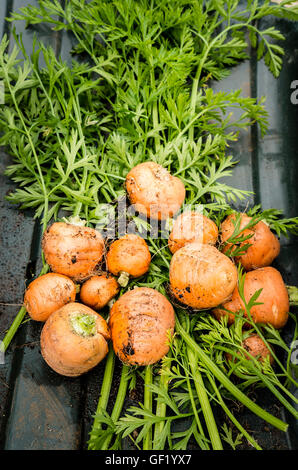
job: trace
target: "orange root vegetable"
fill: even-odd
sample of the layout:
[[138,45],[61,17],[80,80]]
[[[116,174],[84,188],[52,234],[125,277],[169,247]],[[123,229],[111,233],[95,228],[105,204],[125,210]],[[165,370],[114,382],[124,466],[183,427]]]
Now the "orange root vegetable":
[[127,292],[118,299],[114,304],[110,312],[110,318],[109,323],[114,350],[118,357],[126,364],[139,365],[147,365],[152,364],[160,360],[169,351],[169,334],[173,334],[175,323],[175,316],[173,308],[171,304],[162,294],[155,290],[150,288],[140,287]]
[[[255,226],[242,230],[241,235],[242,237],[252,235],[252,236],[238,245],[243,248],[246,244],[251,245],[244,254],[235,258],[236,261],[241,263],[245,270],[248,271],[259,268],[269,266],[280,253],[280,244],[278,239],[264,222],[260,221]],[[224,244],[232,236],[235,229],[234,223],[236,219],[236,214],[231,214],[225,219],[221,225],[221,240]],[[252,219],[245,214],[241,214],[240,230],[244,228]],[[233,252],[233,247],[231,244],[227,243],[223,251],[225,252],[232,247],[232,254]]]
[[142,237],[134,234],[127,234],[111,244],[106,258],[107,270],[116,276],[120,276],[118,282],[123,288],[128,284],[129,276],[136,278],[145,274],[149,269],[151,258],[150,252],[148,246]]
[[130,202],[138,212],[144,214],[149,218],[164,220],[172,216],[178,212],[184,201],[186,193],[183,182],[178,178],[173,176],[164,168],[160,165],[152,161],[142,163],[133,168],[127,175],[126,180],[126,188]]
[[174,223],[173,228],[168,241],[169,248],[172,253],[174,253],[179,249],[189,243],[196,242],[206,244],[215,245],[218,237],[218,229],[216,225],[212,220],[198,212],[193,211],[189,211],[178,216]]
[[80,292],[80,298],[82,302],[95,310],[100,310],[105,306],[116,296],[119,291],[120,287],[115,278],[107,273],[104,274],[93,276],[83,283]]
[[[282,328],[286,323],[288,319],[289,305],[289,299],[288,292],[281,275],[274,267],[267,267],[257,269],[246,274],[244,282],[244,297],[247,303],[258,290],[263,289],[256,301],[259,305],[252,307],[250,312],[254,323],[261,323],[270,324],[277,329]],[[239,293],[238,287],[236,287],[230,301],[223,303],[221,307],[213,310],[214,314],[218,320],[223,316],[228,315],[228,324],[234,323],[235,318],[235,313],[238,313],[241,309],[246,310]],[[233,312],[228,314],[223,308]],[[244,312],[246,318],[248,313]]]
[[97,231],[88,227],[84,227],[62,222],[55,222],[44,233],[42,242],[42,246],[46,261],[49,265],[52,271],[66,275],[77,281],[81,281],[96,273],[97,266],[101,261],[104,254],[104,241],[102,235]]
[[65,376],[74,377],[78,376],[88,371],[97,365],[106,355],[108,351],[108,342],[110,335],[107,323],[100,315],[88,307],[79,303],[69,303],[53,313],[46,322],[42,330],[41,337],[41,352],[44,359],[51,368],[58,373]]
[[237,283],[237,269],[231,260],[214,247],[210,245],[197,243],[191,243],[176,251],[172,258],[170,266],[170,286],[172,294],[182,303],[196,309],[208,309],[219,305],[230,297]]
[[[244,349],[249,353],[245,354],[245,358],[249,360],[251,357],[258,358],[258,361],[262,362],[265,358],[269,356],[270,365],[274,363],[274,359],[270,351],[264,342],[258,334],[253,334],[244,339],[242,345]],[[227,354],[226,356],[228,360],[235,361],[231,354]]]
[[28,313],[33,320],[40,321],[46,321],[51,314],[67,303],[75,301],[76,293],[76,287],[73,281],[67,277],[63,275],[55,273],[48,273],[37,278],[32,282],[30,284],[26,290],[24,298],[24,305]]
[[[233,324],[235,320],[235,316],[234,313],[238,313],[241,309],[244,309],[244,306],[242,302],[239,293],[237,285],[232,294],[232,295],[231,299],[227,301],[222,303],[218,308],[213,309],[212,313],[219,321],[222,316],[227,316],[228,318],[228,325],[229,325]],[[229,312],[225,311],[229,309]]]

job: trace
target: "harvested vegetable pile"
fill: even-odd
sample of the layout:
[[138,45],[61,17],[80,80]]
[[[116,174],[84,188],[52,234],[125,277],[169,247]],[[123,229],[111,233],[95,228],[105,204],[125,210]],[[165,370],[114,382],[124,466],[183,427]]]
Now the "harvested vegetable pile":
[[[229,93],[212,91],[212,81],[227,77],[232,67],[247,58],[253,49],[277,78],[282,66],[281,33],[273,27],[259,30],[258,21],[270,15],[298,20],[296,10],[266,2],[208,0],[136,1],[66,0],[63,8],[57,0],[42,0],[39,7],[29,6],[12,15],[11,20],[23,20],[29,25],[46,22],[56,30],[68,30],[76,40],[71,67],[56,57],[52,49],[34,40],[31,54],[24,49],[21,36],[14,35],[16,47],[7,55],[8,42],[5,36],[0,44],[0,78],[5,84],[5,105],[0,108],[1,143],[15,159],[5,172],[19,187],[6,198],[23,209],[33,208],[43,227],[43,270],[25,291],[24,305],[4,339],[6,349],[27,311],[33,320],[45,321],[41,336],[41,352],[48,365],[58,373],[69,376],[82,375],[105,359],[106,365],[98,406],[88,445],[90,449],[118,449],[128,435],[137,449],[186,449],[192,439],[200,449],[223,449],[223,440],[231,443],[228,432],[224,436],[215,414],[216,408],[221,408],[241,437],[258,450],[261,446],[232,413],[227,401],[234,398],[265,421],[283,431],[287,431],[287,424],[269,413],[248,397],[247,391],[255,387],[266,387],[294,417],[298,418],[297,401],[291,389],[298,386],[291,368],[291,350],[284,341],[280,330],[292,316],[294,341],[297,334],[296,318],[288,310],[297,294],[295,287],[287,288],[279,272],[270,265],[280,252],[279,235],[298,234],[298,218],[284,219],[277,209],[262,211],[259,206],[236,211],[240,204],[245,208],[250,193],[233,187],[233,168],[236,163],[227,151],[242,129],[257,124],[262,135],[266,133],[268,116],[262,101],[242,96],[240,89]],[[144,385],[144,403],[122,412],[125,395],[140,376]],[[116,354],[124,364],[116,400],[111,416],[107,412]],[[188,424],[184,431],[175,432],[175,421]],[[283,350],[287,356],[286,362],[280,360],[278,350]]]

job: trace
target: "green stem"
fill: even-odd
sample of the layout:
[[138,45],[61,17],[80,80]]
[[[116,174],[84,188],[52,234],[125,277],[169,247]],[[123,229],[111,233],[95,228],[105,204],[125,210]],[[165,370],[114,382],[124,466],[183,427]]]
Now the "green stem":
[[[82,141],[83,158],[87,158],[87,150],[85,140],[85,138],[81,124],[82,121],[80,107],[78,100],[78,98],[75,94],[72,87],[69,77],[65,76],[67,81],[70,94],[73,99],[73,103],[74,103],[73,107],[74,109],[79,136]],[[81,192],[86,187],[86,183],[88,174],[88,170],[86,164],[83,169],[83,174],[80,187]],[[82,208],[82,202],[78,201],[73,212],[73,216],[79,216]]]
[[202,450],[209,450],[210,448],[208,442],[201,439],[201,436],[205,436],[204,432],[198,413],[191,386],[188,371],[189,370],[185,369],[186,378],[188,389],[188,391],[195,419],[200,435],[196,435],[196,439]]
[[[152,366],[150,366],[152,365],[146,366],[145,371],[144,392],[144,407],[152,412],[152,392],[150,389],[150,385],[152,385],[153,378],[152,373]],[[152,428],[150,428],[148,432],[143,441],[143,450],[151,450],[152,448]]]
[[[193,116],[195,113],[196,103],[197,99],[197,95],[202,69],[211,48],[211,44],[207,46],[204,54],[202,58],[200,59],[195,77],[193,81],[192,88],[191,96],[190,111],[190,116]],[[189,140],[193,141],[194,137],[194,128],[191,123],[191,127],[189,129]],[[191,122],[192,124],[192,119]]]
[[[122,369],[120,382],[116,399],[113,410],[111,416],[112,421],[115,423],[117,422],[120,416],[123,406],[127,390],[128,382],[128,375],[129,367],[125,365],[123,365]],[[112,435],[109,435],[103,444],[101,448],[101,450],[108,450],[110,443],[112,439]]]
[[256,371],[256,375],[261,379],[266,386],[276,397],[285,408],[297,419],[298,419],[298,412],[286,399],[276,388],[271,381],[264,376],[260,371]]
[[[112,347],[110,345],[109,352],[107,358],[103,380],[101,388],[100,398],[99,399],[95,416],[91,433],[90,432],[91,436],[98,430],[98,431],[102,429],[102,426],[100,422],[98,422],[97,415],[101,415],[103,411],[106,410],[110,394],[113,376],[115,361],[115,355]],[[88,444],[88,450],[94,450],[93,442],[91,437]]]
[[103,381],[102,385],[100,398],[98,404],[98,409],[106,409],[108,402],[109,399],[112,382],[115,362],[115,355],[113,349],[114,348],[110,345],[109,351],[106,363]]
[[148,237],[148,242],[152,245],[155,250],[155,254],[157,254],[158,253],[163,260],[167,267],[169,268],[170,266],[170,264],[163,254],[162,251],[162,249],[159,249],[155,243],[152,238]]
[[218,400],[218,402],[221,406],[225,412],[226,414],[237,428],[246,438],[257,450],[262,450],[262,449],[258,444],[252,437],[241,425],[231,412],[225,403],[221,396],[217,386],[216,386],[215,382],[210,375],[209,373],[208,375],[208,379],[212,386],[217,396]]
[[[230,25],[218,34],[209,44],[205,42],[205,49],[202,57],[199,62],[197,70],[192,86],[191,98],[190,111],[190,116],[193,116],[195,113],[196,102],[197,98],[197,94],[201,76],[202,71],[209,54],[213,47],[217,44],[219,39],[230,31],[236,29],[241,29],[245,27],[252,30],[256,33],[262,36],[262,38],[267,46],[269,51],[270,50],[268,42],[261,32],[253,26],[248,23],[252,20],[250,17],[246,23],[241,23]],[[189,127],[189,139],[193,141],[194,135],[194,128],[191,123],[191,127]]]
[[178,318],[176,318],[176,330],[181,336],[187,344],[187,345],[191,347],[210,372],[215,376],[230,393],[245,406],[258,416],[282,431],[287,431],[288,427],[288,424],[277,418],[272,415],[255,403],[250,399],[229,380],[226,376],[212,360],[208,356],[199,346],[194,340],[182,327],[180,323]]
[[200,372],[196,355],[191,347],[187,347],[187,351],[190,365],[195,386],[205,420],[208,431],[210,438],[213,450],[221,450],[223,449],[220,437],[218,430],[210,404],[204,383],[202,376]]
[[293,306],[298,306],[298,288],[295,286],[287,286],[287,288],[289,296],[290,305]]
[[[230,354],[238,361],[245,366],[251,373],[255,374],[266,387],[270,388],[273,393],[277,396],[278,400],[282,398],[284,406],[285,406],[284,400],[285,400],[275,387],[279,387],[293,402],[298,403],[298,399],[286,388],[283,386],[276,375],[274,375],[274,382],[270,376],[267,377],[258,367],[258,360],[254,357],[247,351],[243,348],[239,347],[239,351],[242,351],[245,355],[249,356],[249,359],[245,359],[244,357],[239,357],[238,353],[221,346],[217,346],[217,349],[226,353]],[[240,378],[245,378],[236,368],[238,363],[235,363],[233,372]],[[298,416],[297,412],[292,408],[292,413],[294,410],[294,414],[297,418]],[[269,382],[270,382],[272,389],[269,386]],[[289,379],[288,375],[285,376]],[[297,385],[296,381],[295,383],[296,387]],[[273,392],[274,388],[275,392]]]
[[23,306],[19,311],[9,329],[4,338],[2,342],[4,346],[4,351],[6,351],[14,336],[25,316],[26,312],[26,308]]
[[[156,416],[161,417],[165,417],[166,415],[167,404],[159,397],[157,398],[156,409]],[[155,450],[159,450],[157,448],[157,444],[158,438],[162,431],[164,427],[164,421],[161,421],[157,423],[156,422],[154,432],[153,447],[151,447]],[[167,368],[167,370],[162,373],[159,378],[159,383],[160,387],[164,389],[167,393],[168,389],[169,373],[169,368]],[[167,356],[170,357],[171,353],[170,351]]]
[[[157,103],[157,98],[155,98],[155,99],[152,106],[153,128],[157,129],[159,124],[158,112]],[[151,85],[154,92],[156,90],[155,77],[154,70],[153,66],[151,66],[150,75],[151,81]],[[156,152],[159,148],[160,144],[160,138],[158,134],[156,137],[155,135],[155,150]]]

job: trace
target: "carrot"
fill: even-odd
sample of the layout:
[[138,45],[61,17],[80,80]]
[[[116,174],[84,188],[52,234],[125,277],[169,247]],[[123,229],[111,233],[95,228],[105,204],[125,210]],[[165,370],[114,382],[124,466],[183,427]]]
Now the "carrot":
[[95,310],[100,310],[105,306],[116,296],[119,291],[119,285],[114,277],[106,273],[101,274],[93,276],[83,283],[80,290],[80,298],[82,302]]
[[[269,356],[269,360],[272,365],[274,361],[273,356],[264,342],[258,334],[251,334],[243,340],[242,345],[247,352],[249,354],[245,354],[245,358],[249,360],[251,357],[257,358],[258,361],[262,362],[265,358]],[[234,361],[231,354],[227,353],[226,356],[227,360]]]
[[173,228],[169,237],[168,243],[170,251],[174,253],[180,248],[184,246],[188,243],[196,242],[201,243],[206,243],[214,246],[218,237],[218,229],[215,223],[209,218],[195,211],[187,211],[178,216],[174,223]]
[[53,370],[62,375],[73,377],[81,375],[97,365],[106,355],[108,351],[108,342],[110,335],[107,323],[100,315],[88,307],[79,303],[72,302],[55,311],[47,320],[42,330],[41,337],[41,352],[44,359]]
[[145,215],[149,218],[164,220],[172,216],[178,212],[184,201],[186,193],[183,182],[178,178],[173,176],[164,168],[155,162],[149,161],[140,164],[133,168],[127,175],[125,184],[128,196],[131,203],[137,211]]
[[[236,262],[242,263],[241,264],[247,272],[248,271],[262,267],[269,266],[280,253],[280,244],[277,238],[263,221],[260,221],[253,226],[245,230],[245,226],[253,219],[245,214],[241,214],[240,229],[242,237],[251,237],[240,243],[239,246],[244,247],[250,244],[244,254],[235,257]],[[229,238],[232,236],[235,229],[233,222],[235,223],[236,218],[236,214],[231,214],[225,219],[221,225],[221,239],[222,243],[226,244],[223,251],[231,250],[231,254],[233,254],[234,248],[232,244],[228,242]]]
[[180,249],[173,255],[170,266],[170,288],[172,293],[176,298],[180,302],[195,309],[208,309],[219,305],[230,297],[237,283],[237,270],[232,261],[213,246],[205,244],[195,243],[191,243]]
[[62,222],[55,222],[45,231],[42,241],[42,247],[46,261],[52,271],[69,276],[74,280],[81,281],[95,274],[98,265],[102,260],[104,253],[104,241],[102,235],[97,231],[91,228],[79,226],[73,224]]
[[107,270],[116,276],[120,276],[118,280],[119,284],[124,288],[127,284],[130,276],[136,278],[145,274],[149,269],[151,258],[150,252],[147,244],[143,238],[134,234],[127,234],[111,244],[106,258]]
[[24,305],[28,313],[33,320],[42,321],[46,321],[49,316],[64,305],[75,300],[76,294],[76,287],[73,281],[64,275],[55,273],[47,273],[35,279],[28,287],[25,292],[24,299]]
[[[252,320],[256,323],[261,323],[270,324],[277,329],[282,328],[286,323],[288,319],[289,305],[289,299],[288,292],[281,275],[278,270],[272,267],[265,267],[246,273],[244,283],[244,297],[247,304],[256,292],[262,289],[256,302],[261,305],[254,305],[250,310]],[[245,318],[247,315],[244,304],[239,292],[238,287],[236,287],[233,293],[231,300],[225,302],[219,307],[213,310],[214,315],[219,319],[223,316],[228,315],[228,324],[234,323],[236,313],[243,309]]]
[[118,299],[114,304],[110,312],[110,318],[109,323],[114,350],[121,361],[127,364],[138,365],[150,365],[160,360],[169,351],[168,335],[173,333],[175,324],[175,317],[174,310],[170,302],[160,293],[152,288],[140,287],[127,292]]

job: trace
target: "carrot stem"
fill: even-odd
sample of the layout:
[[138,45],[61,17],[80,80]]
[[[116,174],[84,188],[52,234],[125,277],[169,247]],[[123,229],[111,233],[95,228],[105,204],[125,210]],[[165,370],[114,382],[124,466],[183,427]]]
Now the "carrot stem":
[[[157,398],[156,411],[156,416],[161,417],[165,417],[166,415],[167,404],[159,397]],[[157,444],[158,438],[162,431],[164,427],[164,421],[161,421],[155,424],[154,434],[153,447],[154,450],[158,450],[157,448]],[[168,366],[167,369],[159,378],[159,383],[162,388],[166,391],[168,391],[169,370]],[[168,358],[171,354],[171,352],[168,352]]]
[[184,340],[188,346],[192,348],[199,358],[204,364],[229,392],[245,406],[258,416],[282,431],[286,432],[288,428],[288,424],[277,418],[272,415],[251,400],[236,386],[232,383],[220,369],[208,356],[185,330],[181,325],[178,318],[176,318],[176,330]]
[[246,431],[234,416],[231,412],[228,407],[225,403],[220,394],[219,390],[210,374],[208,374],[208,379],[216,394],[218,399],[218,402],[221,406],[227,415],[233,423],[248,441],[249,442],[251,443],[254,448],[258,450],[262,450],[262,449],[249,433]]
[[[128,382],[128,377],[129,367],[124,365],[123,365],[122,369],[120,382],[118,391],[116,399],[113,410],[111,416],[112,421],[115,423],[117,422],[120,416],[123,406],[127,390]],[[108,450],[110,443],[112,439],[112,435],[109,435],[103,444],[101,448],[101,450]]]
[[[150,388],[152,384],[153,379],[152,372],[152,366],[150,365],[145,367],[145,371],[144,392],[144,407],[152,412],[152,392]],[[143,450],[151,450],[152,448],[152,427],[151,427],[145,437],[143,441]]]
[[114,370],[115,360],[115,355],[112,346],[110,345],[109,351],[106,363],[103,381],[102,383],[101,392],[98,404],[98,409],[106,409],[108,402],[109,399],[112,382]]
[[206,390],[203,379],[199,370],[198,363],[196,355],[194,351],[191,347],[187,347],[187,352],[192,373],[192,377],[194,381],[195,387],[201,406],[210,438],[211,443],[213,450],[222,450],[223,448],[218,430],[211,407]]
[[290,305],[293,306],[298,306],[298,288],[295,286],[287,286],[287,288],[289,296]]
[[26,312],[26,309],[23,305],[19,311],[9,329],[4,338],[2,342],[4,346],[4,351],[6,351],[14,336],[25,316]]
[[117,281],[118,283],[121,287],[126,287],[129,281],[130,276],[129,275],[129,274],[123,271],[121,271],[120,275]]
[[207,440],[205,442],[201,437],[202,435],[205,439],[205,436],[204,431],[201,423],[196,405],[194,398],[193,393],[190,382],[189,374],[187,369],[185,369],[186,378],[188,389],[188,391],[193,411],[195,418],[196,424],[199,431],[198,436],[197,434],[196,439],[202,450],[209,450],[210,448],[208,443]]
[[92,450],[94,449],[92,441],[92,436],[98,431],[102,429],[102,426],[100,422],[98,422],[97,416],[101,415],[104,410],[106,410],[108,403],[112,382],[114,370],[115,360],[115,355],[112,347],[110,345],[109,352],[107,358],[103,380],[101,388],[101,391],[94,420],[91,432],[90,433],[91,438],[88,444],[88,450]]

